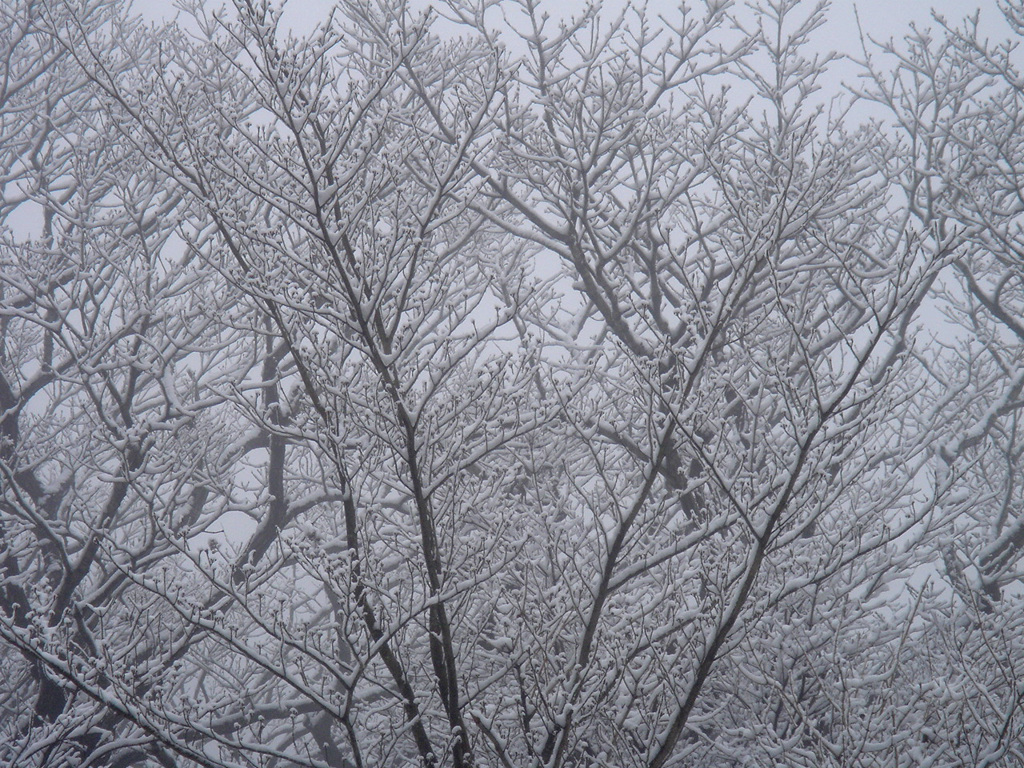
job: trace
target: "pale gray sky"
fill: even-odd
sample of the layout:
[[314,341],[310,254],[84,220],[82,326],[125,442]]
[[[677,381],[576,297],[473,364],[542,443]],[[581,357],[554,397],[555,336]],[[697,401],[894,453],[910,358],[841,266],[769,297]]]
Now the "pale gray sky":
[[[855,10],[859,11],[860,21],[866,33],[877,38],[900,37],[912,21],[925,26],[933,23],[931,13],[933,8],[951,21],[960,19],[980,9],[982,28],[993,37],[1007,37],[1008,29],[998,9],[996,0],[834,0],[825,34],[836,49],[848,53],[855,53],[859,48],[857,25]],[[286,4],[286,20],[299,31],[309,28],[326,16],[328,11],[339,0],[288,0]],[[173,3],[162,0],[135,0],[134,6],[150,19],[166,18],[174,13]],[[575,7],[584,7],[580,0],[562,0],[549,3],[553,10],[569,13]],[[667,9],[677,7],[679,3],[666,0],[648,0],[648,8],[654,12],[660,7]],[[607,8],[620,7],[625,4],[624,0],[604,0]],[[222,5],[220,0],[212,0],[210,6]]]

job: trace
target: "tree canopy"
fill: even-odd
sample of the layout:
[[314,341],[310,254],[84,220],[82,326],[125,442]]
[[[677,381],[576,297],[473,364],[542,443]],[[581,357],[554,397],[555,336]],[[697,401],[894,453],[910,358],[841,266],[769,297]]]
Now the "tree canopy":
[[237,0],[222,9],[187,1],[174,21],[146,25],[118,0],[8,0],[0,13],[0,764],[14,767],[205,768],[832,766],[1024,766],[1024,505],[1018,425],[1024,403],[1024,75],[1014,41],[1024,33],[1020,0],[1001,2],[1007,43],[982,36],[974,19],[933,18],[887,43],[868,39],[852,61],[829,53],[820,33],[830,8],[799,0],[762,0],[752,7],[718,0],[553,18],[542,0],[345,1],[308,35],[296,36],[272,0]]

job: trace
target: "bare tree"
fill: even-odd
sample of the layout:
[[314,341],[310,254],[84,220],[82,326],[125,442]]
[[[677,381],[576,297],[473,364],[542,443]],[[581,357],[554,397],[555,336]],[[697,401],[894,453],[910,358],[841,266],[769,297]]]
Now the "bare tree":
[[195,255],[208,237],[170,179],[152,168],[130,143],[118,140],[119,129],[69,49],[118,22],[117,7],[93,1],[79,6],[20,3],[8,8],[2,122],[5,159],[4,215],[14,226],[4,232],[0,364],[2,527],[2,621],[6,675],[3,682],[3,762],[8,765],[137,764],[146,754],[166,763],[169,735],[143,713],[148,703],[171,697],[181,658],[201,648],[201,627],[151,596],[156,584],[187,592],[208,541],[216,542],[228,516],[253,514],[267,496],[255,483],[262,463],[273,473],[279,457],[253,462],[249,457],[266,450],[268,431],[250,428],[236,411],[252,393],[276,384],[270,362],[279,352],[265,352],[261,323],[230,285],[211,280],[211,268]]
[[[476,170],[488,181],[476,209],[558,261],[575,298],[571,318],[534,321],[580,370],[597,370],[588,400],[568,406],[566,424],[581,446],[566,516],[581,527],[569,570],[550,585],[565,596],[558,636],[537,636],[535,648],[558,647],[566,660],[553,685],[547,668],[522,689],[524,730],[507,715],[490,725],[501,734],[498,756],[509,763],[653,765],[708,760],[707,744],[726,762],[750,754],[749,727],[728,734],[720,714],[728,706],[747,721],[760,715],[753,700],[736,699],[736,675],[752,668],[738,649],[785,643],[794,616],[806,611],[815,634],[843,612],[850,592],[865,600],[885,586],[883,562],[899,559],[892,544],[931,512],[945,485],[914,499],[930,439],[911,413],[920,375],[910,354],[912,318],[958,241],[920,228],[906,208],[896,210],[885,164],[893,151],[882,134],[845,125],[842,108],[816,97],[817,82],[829,60],[810,55],[810,37],[824,20],[824,8],[769,3],[752,18],[731,18],[721,5],[686,10],[655,28],[638,14],[603,25],[588,17],[549,33],[542,9],[526,1],[507,14],[526,48],[515,87],[522,107],[503,122],[505,154]],[[457,5],[458,19],[481,25],[485,15]],[[740,101],[720,94],[729,82],[745,88]],[[741,33],[723,33],[731,21]]]
[[[1017,472],[1020,457],[1018,427],[1022,388],[1020,306],[1021,203],[1018,182],[1022,159],[1019,135],[1021,96],[1019,62],[1013,43],[993,44],[981,38],[977,15],[961,24],[936,17],[933,31],[910,35],[901,46],[885,44],[868,62],[872,86],[866,95],[886,106],[897,128],[901,151],[898,178],[915,217],[938,232],[957,233],[962,244],[950,270],[937,285],[933,300],[946,328],[925,357],[935,394],[925,415],[939,426],[933,447],[936,475],[949,477],[953,492],[943,504],[943,521],[929,545],[945,588],[930,596],[929,630],[914,636],[921,653],[936,661],[934,668],[919,671],[921,687],[934,686],[921,704],[935,721],[927,750],[936,754],[935,764],[1009,765],[1024,759],[1020,751],[1022,690],[1017,682],[1021,657],[1019,609],[1024,542]],[[1021,32],[1019,6],[1006,4],[1000,7],[1017,35]]]
[[[1020,376],[1016,362],[1018,82],[1011,55],[951,25],[940,42],[923,34],[871,55],[863,92],[896,120],[858,124],[849,97],[824,87],[834,56],[814,53],[826,6],[775,0],[747,10],[716,1],[655,18],[639,10],[608,18],[591,9],[557,26],[535,0],[460,1],[419,14],[399,0],[346,3],[305,38],[294,39],[271,2],[239,0],[223,11],[192,3],[173,24],[146,28],[111,3],[14,5],[5,59],[11,96],[0,103],[3,212],[42,211],[42,235],[11,229],[3,242],[0,623],[5,761],[13,765],[581,766],[994,764],[1013,754],[1020,702],[1012,597],[1021,551],[1014,479]],[[947,346],[918,333],[922,307],[943,306],[964,333]]]

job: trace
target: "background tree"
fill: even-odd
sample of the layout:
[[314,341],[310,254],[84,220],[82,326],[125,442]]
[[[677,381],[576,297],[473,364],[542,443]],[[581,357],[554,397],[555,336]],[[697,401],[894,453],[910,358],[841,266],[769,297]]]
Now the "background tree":
[[[944,319],[945,336],[929,345],[927,364],[935,394],[926,416],[942,426],[934,438],[933,455],[937,474],[950,476],[954,491],[944,503],[943,524],[928,545],[944,589],[931,595],[926,631],[914,636],[918,652],[938,662],[919,684],[935,720],[937,764],[1010,764],[1020,760],[1021,690],[1015,679],[1021,657],[1019,612],[1022,545],[1019,489],[1015,475],[1020,452],[1016,446],[1022,382],[1019,314],[1020,286],[1020,142],[1017,138],[1021,100],[1019,60],[1012,42],[995,45],[981,38],[976,17],[960,24],[937,18],[935,33],[910,35],[901,46],[888,45],[869,63],[873,85],[867,95],[886,106],[897,129],[902,164],[897,175],[916,218],[938,231],[957,233],[962,245],[950,270],[937,285],[933,301]],[[1017,35],[1021,31],[1019,5],[1005,4],[1000,7]]]
[[173,703],[176,723],[154,721],[155,702],[179,702],[181,689],[203,688],[183,657],[206,652],[196,610],[182,615],[151,595],[155,588],[188,593],[208,545],[217,543],[226,517],[252,514],[267,502],[258,475],[280,473],[281,458],[267,449],[269,431],[240,418],[236,409],[277,379],[258,319],[197,255],[207,237],[201,217],[188,210],[179,189],[120,136],[116,120],[71,54],[72,47],[121,23],[114,4],[93,2],[76,5],[21,3],[5,7],[3,131],[5,229],[2,247],[2,453],[0,457],[2,564],[3,707],[3,763],[9,765],[137,765],[148,755],[166,764],[169,746],[190,753],[174,735],[189,710]]

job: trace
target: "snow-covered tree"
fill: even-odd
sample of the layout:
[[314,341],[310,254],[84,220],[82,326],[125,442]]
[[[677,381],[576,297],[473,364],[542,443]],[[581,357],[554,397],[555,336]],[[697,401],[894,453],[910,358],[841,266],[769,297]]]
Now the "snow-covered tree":
[[[237,0],[226,10],[187,3],[174,23],[146,27],[114,1],[18,2],[4,9],[0,135],[3,229],[0,310],[0,763],[22,766],[574,766],[1011,764],[1020,727],[1019,571],[1024,538],[1014,476],[1019,401],[1019,78],[1011,50],[989,47],[966,26],[869,49],[856,93],[829,85],[834,56],[817,53],[827,6],[768,0],[751,9],[718,2],[553,20],[537,0],[452,0],[422,12],[399,0],[347,1],[308,35],[295,37],[269,0]],[[943,310],[955,334],[922,334],[922,317]]]

